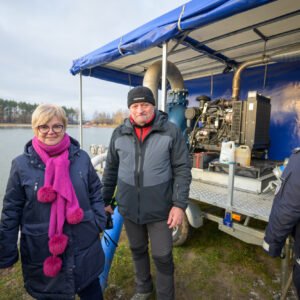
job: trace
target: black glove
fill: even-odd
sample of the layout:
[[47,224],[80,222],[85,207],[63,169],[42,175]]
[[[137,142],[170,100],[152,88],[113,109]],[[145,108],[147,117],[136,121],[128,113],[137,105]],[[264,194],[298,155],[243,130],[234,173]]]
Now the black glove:
[[111,229],[113,228],[113,224],[112,215],[108,212],[106,212],[107,219],[105,229]]

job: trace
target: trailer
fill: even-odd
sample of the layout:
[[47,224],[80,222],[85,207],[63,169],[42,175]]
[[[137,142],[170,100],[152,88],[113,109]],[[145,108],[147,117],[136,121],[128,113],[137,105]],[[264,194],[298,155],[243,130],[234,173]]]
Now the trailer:
[[[175,230],[173,236],[175,245],[182,244],[188,238],[190,226],[197,228],[201,227],[205,218],[217,222],[219,229],[245,242],[261,246],[273,201],[274,193],[285,160],[300,143],[299,119],[300,111],[300,1],[290,0],[260,0],[244,1],[222,0],[203,0],[189,2],[74,61],[71,70],[72,75],[80,74],[80,87],[83,75],[130,86],[145,85],[153,90],[158,108],[169,113],[169,118],[181,128],[187,140],[193,161],[193,178],[190,188],[190,200],[183,225]],[[229,141],[250,151],[251,164],[237,164],[235,160],[219,161],[225,144]],[[259,228],[251,226],[250,219],[260,220],[264,226]],[[283,268],[283,283],[287,282],[287,269]],[[287,267],[287,261],[283,261],[283,266]],[[82,96],[80,102],[82,108]]]

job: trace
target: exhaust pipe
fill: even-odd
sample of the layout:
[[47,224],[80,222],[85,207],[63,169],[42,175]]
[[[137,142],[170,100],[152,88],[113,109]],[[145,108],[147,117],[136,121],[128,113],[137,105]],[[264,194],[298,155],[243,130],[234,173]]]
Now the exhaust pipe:
[[[156,105],[157,107],[158,97],[158,89],[161,78],[162,70],[162,61],[160,60],[154,63],[149,67],[144,76],[143,82],[143,86],[150,88],[153,93],[155,99]],[[172,63],[168,61],[167,64],[167,79],[169,82],[173,90],[180,90],[184,89],[184,83],[183,78],[178,68]]]
[[239,100],[240,85],[240,81],[241,73],[242,73],[244,69],[248,68],[249,66],[253,66],[261,64],[266,64],[272,62],[288,62],[299,61],[300,59],[300,50],[299,46],[295,46],[288,49],[288,52],[287,50],[276,52],[270,55],[244,62],[238,67],[235,73],[233,78],[232,91],[232,100],[235,101]]
[[241,74],[244,70],[250,66],[252,66],[260,64],[265,64],[269,62],[270,61],[269,57],[264,57],[262,58],[258,58],[253,60],[247,61],[239,65],[239,66],[234,74],[232,88],[232,99],[233,101],[237,101],[239,100],[240,86],[240,80]]

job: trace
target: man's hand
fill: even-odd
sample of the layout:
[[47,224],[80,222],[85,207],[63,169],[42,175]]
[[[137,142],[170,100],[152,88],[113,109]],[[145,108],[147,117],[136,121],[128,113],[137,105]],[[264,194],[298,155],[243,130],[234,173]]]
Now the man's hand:
[[177,226],[181,225],[184,217],[184,213],[183,209],[176,207],[172,207],[172,209],[170,211],[167,223],[169,226],[169,228],[175,228],[173,227]]

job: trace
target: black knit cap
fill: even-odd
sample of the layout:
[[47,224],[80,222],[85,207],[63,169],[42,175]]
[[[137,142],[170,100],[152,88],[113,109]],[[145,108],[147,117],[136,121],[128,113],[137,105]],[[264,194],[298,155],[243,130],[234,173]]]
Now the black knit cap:
[[137,86],[129,91],[127,99],[128,105],[128,109],[132,104],[136,103],[143,102],[151,103],[154,107],[155,105],[155,100],[152,91],[147,87],[141,86]]

